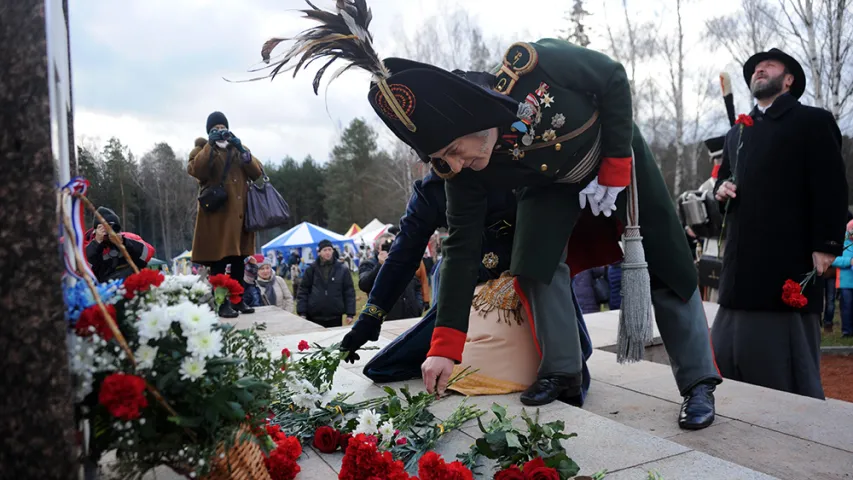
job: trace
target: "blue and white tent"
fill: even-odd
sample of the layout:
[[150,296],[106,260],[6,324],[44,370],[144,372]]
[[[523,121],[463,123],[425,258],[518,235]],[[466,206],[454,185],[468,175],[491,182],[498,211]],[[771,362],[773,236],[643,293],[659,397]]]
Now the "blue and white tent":
[[267,252],[275,250],[287,256],[291,249],[296,249],[311,248],[314,253],[315,259],[317,254],[317,244],[322,240],[327,239],[335,246],[342,250],[346,244],[351,245],[354,249],[355,245],[352,239],[307,222],[303,222],[280,235],[266,244],[262,246],[262,252],[266,256]]

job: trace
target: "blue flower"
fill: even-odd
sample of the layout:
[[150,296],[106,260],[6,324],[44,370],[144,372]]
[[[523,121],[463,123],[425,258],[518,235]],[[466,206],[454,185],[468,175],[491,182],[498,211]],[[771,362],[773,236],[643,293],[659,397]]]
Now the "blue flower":
[[[73,286],[63,285],[64,300],[66,305],[66,318],[72,326],[79,317],[83,310],[95,304],[94,298],[91,293],[85,281],[78,280]],[[96,286],[99,295],[103,302],[108,303],[114,298],[118,290],[123,285],[123,280],[113,280],[109,282],[99,284]]]

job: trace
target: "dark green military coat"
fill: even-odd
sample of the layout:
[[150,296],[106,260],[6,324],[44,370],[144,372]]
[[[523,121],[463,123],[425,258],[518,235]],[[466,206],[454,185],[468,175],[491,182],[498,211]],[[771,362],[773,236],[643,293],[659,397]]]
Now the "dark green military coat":
[[[698,287],[696,273],[686,239],[661,174],[648,147],[632,121],[630,90],[624,70],[619,64],[599,53],[556,40],[547,39],[531,44],[538,61],[534,68],[524,72],[524,51],[514,73],[518,76],[508,94],[522,103],[531,93],[551,106],[539,108],[543,115],[530,123],[536,138],[526,146],[522,133],[508,128],[501,132],[503,140],[486,169],[479,172],[466,169],[446,182],[449,236],[445,242],[439,294],[437,326],[466,333],[480,253],[481,231],[486,208],[486,192],[492,188],[516,188],[518,207],[511,268],[512,274],[550,283],[563,250],[568,245],[568,263],[574,275],[584,269],[621,260],[620,235],[626,220],[628,189],[619,195],[614,217],[593,217],[588,208],[582,212],[579,206],[579,192],[597,175],[601,183],[628,185],[631,170],[624,171],[624,157],[630,158],[633,149],[638,187],[641,231],[650,272],[686,301]],[[584,169],[574,183],[556,183],[592,155],[597,159],[591,170]],[[437,338],[447,329],[436,329],[431,355],[447,352],[447,345],[458,343],[447,338]],[[519,56],[518,43],[507,52],[503,65],[511,65]],[[497,74],[496,90],[513,82],[502,82],[507,71]],[[547,100],[540,88],[544,82],[547,87]]]

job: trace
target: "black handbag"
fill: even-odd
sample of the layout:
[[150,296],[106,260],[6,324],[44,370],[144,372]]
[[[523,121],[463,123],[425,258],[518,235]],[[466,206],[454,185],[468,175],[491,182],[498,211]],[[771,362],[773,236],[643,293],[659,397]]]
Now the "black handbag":
[[722,268],[722,259],[717,257],[707,256],[702,255],[698,263],[698,271],[699,287],[709,287],[715,289],[719,288],[720,275]]
[[609,303],[611,290],[608,275],[607,277],[606,272],[601,276],[597,277],[593,273],[593,290],[597,304]]
[[248,232],[256,232],[286,225],[290,217],[290,212],[288,204],[271,184],[268,177],[262,172],[260,183],[250,182],[247,195],[246,211],[244,217],[244,230]]
[[[207,185],[201,189],[198,198],[200,208],[209,213],[215,212],[222,208],[227,203],[228,195],[224,185],[231,163],[231,159],[232,151],[228,150],[227,160],[219,183]],[[210,157],[208,161],[211,177],[213,172],[214,166],[213,158],[214,152],[213,147],[211,147]]]

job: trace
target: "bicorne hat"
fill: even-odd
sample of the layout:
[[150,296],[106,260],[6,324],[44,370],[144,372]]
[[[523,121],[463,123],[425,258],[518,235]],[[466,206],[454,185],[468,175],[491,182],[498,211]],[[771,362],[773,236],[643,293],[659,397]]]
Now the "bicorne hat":
[[745,62],[743,68],[743,75],[748,87],[751,86],[751,80],[757,65],[764,60],[774,59],[782,62],[794,77],[794,81],[790,89],[791,95],[798,99],[802,96],[805,91],[806,85],[806,77],[803,69],[799,62],[791,56],[776,48],[773,48],[768,51],[756,53]]
[[444,148],[457,138],[494,127],[508,126],[519,120],[519,116],[523,111],[517,101],[468,80],[464,77],[431,65],[400,58],[388,58],[380,60],[372,45],[372,36],[368,29],[372,14],[365,0],[337,0],[335,11],[325,11],[308,2],[310,9],[302,10],[306,17],[320,23],[290,39],[276,38],[268,40],[262,48],[262,59],[269,64],[272,51],[286,39],[294,42],[290,49],[267,68],[271,68],[270,78],[283,71],[294,70],[294,74],[316,60],[322,60],[324,64],[316,74],[313,83],[315,95],[326,69],[338,59],[347,62],[330,77],[331,82],[349,68],[356,67],[366,70],[372,75],[368,101],[389,129],[400,139],[414,149],[424,162],[429,160],[429,155]]
[[709,154],[712,159],[722,155],[725,141],[725,136],[719,136],[711,138],[705,140],[704,143],[709,152]]

